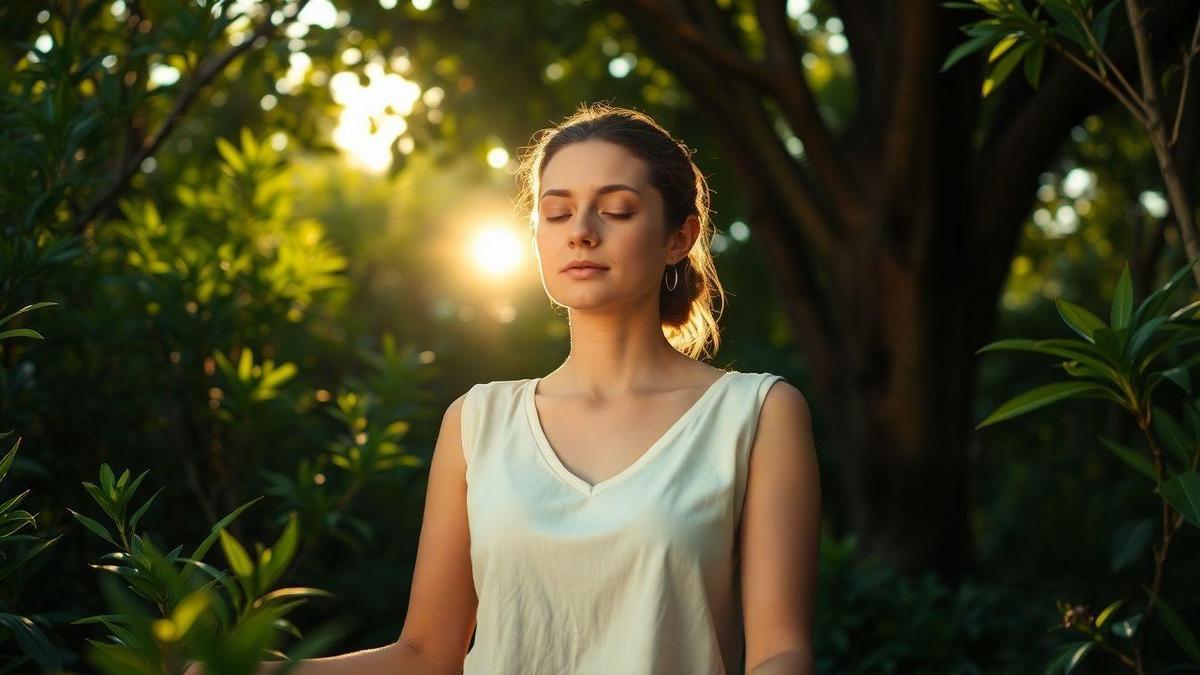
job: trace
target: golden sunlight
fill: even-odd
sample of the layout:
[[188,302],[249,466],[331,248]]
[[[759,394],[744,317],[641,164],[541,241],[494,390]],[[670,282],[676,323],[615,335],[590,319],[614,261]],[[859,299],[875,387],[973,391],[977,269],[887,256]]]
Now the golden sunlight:
[[472,239],[471,254],[476,266],[488,276],[495,278],[509,275],[518,268],[524,257],[521,239],[510,227],[499,225],[489,225],[480,229]]
[[388,169],[392,162],[391,146],[399,137],[399,150],[406,154],[414,148],[411,136],[405,135],[408,126],[405,116],[411,113],[416,100],[421,97],[420,86],[394,72],[387,72],[380,60],[374,59],[364,68],[368,83],[364,86],[355,72],[343,71],[333,75],[329,83],[333,99],[342,106],[337,125],[332,134],[333,142],[345,151],[353,164],[372,172],[379,173]]

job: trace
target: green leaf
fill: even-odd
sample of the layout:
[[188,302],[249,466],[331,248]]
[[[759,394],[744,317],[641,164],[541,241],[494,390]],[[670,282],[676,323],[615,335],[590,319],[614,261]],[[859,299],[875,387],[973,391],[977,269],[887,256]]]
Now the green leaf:
[[1065,3],[1053,2],[1044,2],[1042,5],[1055,21],[1057,25],[1052,27],[1052,31],[1068,38],[1086,52],[1091,48],[1083,32],[1080,24]]
[[226,139],[219,137],[216,140],[216,145],[219,153],[234,173],[244,173],[246,170],[246,165],[236,147]]
[[0,319],[0,325],[3,325],[19,314],[25,313],[43,307],[56,305],[59,303],[53,302],[39,302],[20,308],[15,312]]
[[1089,342],[1071,339],[1030,340],[1026,339],[1005,339],[988,344],[976,351],[977,354],[988,351],[1003,350],[1012,350],[1027,351],[1061,357],[1084,364],[1099,374],[1105,375],[1117,385],[1121,381],[1121,377],[1113,364],[1106,360],[1104,353]]
[[1117,285],[1112,302],[1110,313],[1110,321],[1113,329],[1119,330],[1128,326],[1132,314],[1133,304],[1133,298],[1130,268],[1127,262],[1124,268]]
[[148,509],[153,501],[164,488],[160,488],[135,512],[130,521],[129,527],[131,532],[135,531],[137,524],[141,518]]
[[990,351],[1003,350],[1021,350],[1034,351],[1033,346],[1038,341],[1029,339],[1005,339],[990,343],[978,349],[975,353],[979,354]]
[[1009,49],[1016,44],[1020,36],[1016,33],[1011,33],[1000,40],[995,45],[988,55],[987,62],[992,63],[998,59]]
[[[126,507],[144,479],[149,472],[149,469],[146,469],[123,490],[120,499],[120,510],[123,514]],[[129,471],[126,471],[126,477]]]
[[977,36],[959,45],[950,52],[944,62],[939,72],[944,72],[962,59],[996,41],[997,37],[1002,31],[997,31]]
[[[1151,595],[1154,604],[1159,612],[1168,631],[1193,662],[1200,664],[1200,644],[1195,636],[1175,610],[1164,600],[1159,595]],[[1150,596],[1149,589],[1143,587]]]
[[275,623],[276,628],[284,632],[286,632],[294,636],[299,639],[303,639],[303,636],[299,629],[291,622],[285,619],[278,619]]
[[[42,540],[28,549],[20,555],[10,560],[9,564],[0,570],[0,581],[6,578],[34,557],[58,541],[63,535],[60,534],[52,538]],[[22,534],[13,537],[9,537],[7,541],[13,541]]]
[[1196,399],[1188,403],[1184,403],[1184,416],[1190,436],[1195,439],[1200,439],[1200,399]]
[[[179,560],[186,564],[193,565],[210,576],[225,587],[235,605],[240,605],[242,600],[240,591],[236,583],[226,574],[222,571],[201,561],[183,558]],[[249,602],[248,597],[245,601]]]
[[102,463],[100,470],[101,485],[105,493],[111,498],[115,498],[115,477],[111,468],[107,463]]
[[1110,572],[1115,573],[1126,567],[1144,553],[1153,538],[1154,530],[1154,520],[1150,518],[1144,518],[1139,520],[1127,522],[1115,531],[1110,542]]
[[1111,398],[1111,395],[1104,386],[1093,382],[1060,382],[1041,386],[1011,399],[1000,406],[975,428],[975,431],[985,426],[1029,412],[1063,399],[1097,397]]
[[253,499],[242,505],[224,517],[212,527],[210,535],[201,543],[190,557],[196,560],[201,560],[218,537],[221,529],[226,527],[239,515],[247,508],[260,499],[263,498],[261,496]]
[[1039,42],[1030,52],[1024,61],[1024,74],[1027,81],[1034,90],[1038,88],[1041,73],[1044,61],[1045,49],[1045,45]]
[[185,635],[196,621],[215,600],[214,594],[205,588],[191,592],[178,602],[171,612],[171,620],[181,635]]
[[68,507],[68,511],[87,528],[114,546],[119,546],[112,537],[104,526],[95,520],[74,511]]
[[254,572],[254,566],[244,547],[231,535],[223,527],[219,532],[220,542],[225,555],[234,573],[239,577],[246,578]]
[[49,641],[44,634],[32,620],[26,617],[8,613],[0,613],[0,625],[8,629],[16,641],[21,650],[40,665],[47,672],[60,672],[62,665],[58,650]]
[[1158,479],[1154,466],[1150,458],[1143,454],[1132,450],[1116,442],[1104,437],[1098,437],[1102,444],[1114,454],[1135,469],[1157,483]]
[[996,62],[984,80],[981,89],[981,95],[986,97],[1004,82],[1015,67],[1021,60],[1024,55],[1033,45],[1033,41],[1026,41],[1007,53]]
[[1196,527],[1200,527],[1200,474],[1193,470],[1182,472],[1158,485],[1157,491],[1168,503],[1175,510]]
[[1111,362],[1118,363],[1121,361],[1122,347],[1123,340],[1117,332],[1105,326],[1095,328],[1093,335],[1097,347],[1107,360]]
[[1187,438],[1182,428],[1173,416],[1159,406],[1153,406],[1151,413],[1151,424],[1154,435],[1163,445],[1168,450],[1186,465],[1190,463],[1191,457],[1191,440]]
[[1112,625],[1111,632],[1116,636],[1125,639],[1131,639],[1135,634],[1144,615],[1142,613],[1138,613]]
[[273,389],[295,376],[297,370],[295,364],[290,363],[285,363],[265,374],[258,386],[264,389]]
[[1097,13],[1092,23],[1091,29],[1096,38],[1097,43],[1103,48],[1105,45],[1113,12],[1116,7],[1121,4],[1121,0],[1113,0],[1103,9]]
[[1122,357],[1130,362],[1136,363],[1141,359],[1143,351],[1155,334],[1170,318],[1164,316],[1156,316],[1137,328],[1122,350]]
[[1193,318],[1188,316],[1200,310],[1200,300],[1197,300],[1173,312],[1169,315],[1170,319],[1175,320],[1183,318]]
[[[1158,356],[1171,349],[1182,347],[1195,343],[1200,342],[1200,336],[1192,336],[1179,332],[1175,332],[1164,339],[1140,356],[1140,361],[1136,364],[1138,373],[1143,372]],[[1200,359],[1194,355],[1177,364],[1184,370],[1189,369],[1200,363]],[[1169,327],[1170,323],[1163,325]],[[1200,350],[1195,353],[1200,354]]]
[[1060,673],[1070,673],[1090,650],[1096,644],[1093,642],[1075,642],[1065,646],[1048,665],[1045,671],[1045,675],[1056,675]]
[[1056,298],[1055,303],[1061,317],[1068,326],[1082,337],[1091,342],[1095,342],[1094,333],[1098,328],[1107,328],[1106,324],[1093,313],[1082,307],[1063,298]]
[[1100,612],[1095,621],[1096,628],[1102,628],[1114,612],[1123,604],[1124,600],[1116,600]]
[[333,597],[333,594],[322,589],[307,587],[290,587],[276,590],[269,593],[260,598],[259,603],[266,604],[278,600],[287,598],[306,597]]
[[18,337],[28,337],[38,339],[44,339],[42,335],[35,330],[21,328],[23,329],[13,329],[6,331],[0,333],[0,339],[6,339]]
[[2,504],[0,504],[0,517],[2,517],[11,509],[20,503],[26,496],[32,492],[32,489],[27,489],[11,498]]
[[21,440],[19,437],[3,459],[0,459],[0,479],[3,479],[7,474],[14,460],[16,454],[20,445]]
[[[1160,371],[1156,371],[1166,378],[1173,382],[1183,390],[1185,394],[1191,395],[1192,391],[1190,375],[1187,368],[1182,365]],[[1200,362],[1200,352],[1193,358]]]
[[1131,325],[1140,326],[1143,321],[1159,315],[1172,294],[1179,285],[1188,275],[1192,267],[1200,262],[1199,256],[1173,273],[1172,277],[1161,287],[1153,292],[1142,302],[1134,313]]
[[83,481],[82,484],[93,499],[112,520],[119,521],[119,516],[114,508],[113,503],[103,489],[88,481]]
[[252,350],[248,347],[244,347],[240,353],[237,373],[238,379],[244,382],[250,380],[253,370],[253,357]]
[[289,515],[289,520],[281,536],[270,549],[271,555],[263,566],[261,582],[263,591],[267,590],[286,569],[296,552],[298,540],[298,515],[294,512]]

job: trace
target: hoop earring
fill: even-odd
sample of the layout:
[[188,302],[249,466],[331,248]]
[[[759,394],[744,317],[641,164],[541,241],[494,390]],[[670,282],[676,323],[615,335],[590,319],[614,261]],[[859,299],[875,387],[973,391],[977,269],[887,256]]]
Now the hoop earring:
[[[673,291],[677,287],[679,274],[678,269],[673,263],[670,268],[674,273],[674,282],[666,284],[667,291]],[[666,281],[666,277],[664,273],[664,282]]]

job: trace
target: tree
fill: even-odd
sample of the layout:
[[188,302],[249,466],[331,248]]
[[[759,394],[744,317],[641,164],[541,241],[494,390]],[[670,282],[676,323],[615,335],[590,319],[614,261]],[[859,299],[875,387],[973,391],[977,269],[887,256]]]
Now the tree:
[[[736,166],[751,209],[750,223],[762,234],[795,331],[811,363],[819,396],[825,398],[843,472],[845,506],[867,549],[909,570],[932,568],[953,579],[971,565],[967,448],[975,380],[975,350],[993,333],[999,296],[1040,172],[1057,151],[1069,128],[1110,101],[1105,92],[1072,64],[1049,54],[1043,83],[1037,90],[1016,83],[986,105],[979,105],[979,76],[973,67],[937,72],[957,38],[957,15],[932,3],[838,1],[830,8],[844,24],[852,63],[855,107],[841,125],[811,85],[803,63],[811,47],[779,2],[731,3],[613,0],[646,51],[669,68],[693,97],[696,110],[718,134],[726,158]],[[1145,21],[1156,53],[1170,53],[1180,36],[1190,36],[1196,4],[1157,1]],[[1129,33],[1114,22],[1112,58],[1127,69],[1135,56]],[[803,143],[802,158],[797,162],[775,130],[780,122]],[[1190,157],[1195,135],[1185,131],[1180,157]]]

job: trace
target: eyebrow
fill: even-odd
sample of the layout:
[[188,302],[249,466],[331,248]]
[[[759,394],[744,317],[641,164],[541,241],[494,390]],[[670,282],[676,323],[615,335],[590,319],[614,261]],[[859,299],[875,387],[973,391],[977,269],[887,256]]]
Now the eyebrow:
[[[641,196],[641,191],[627,184],[611,184],[600,187],[597,191],[597,194],[605,194],[611,192],[625,190],[634,192]],[[567,197],[571,196],[571,191],[564,189],[549,189],[541,194],[539,200],[548,196],[562,196]]]

